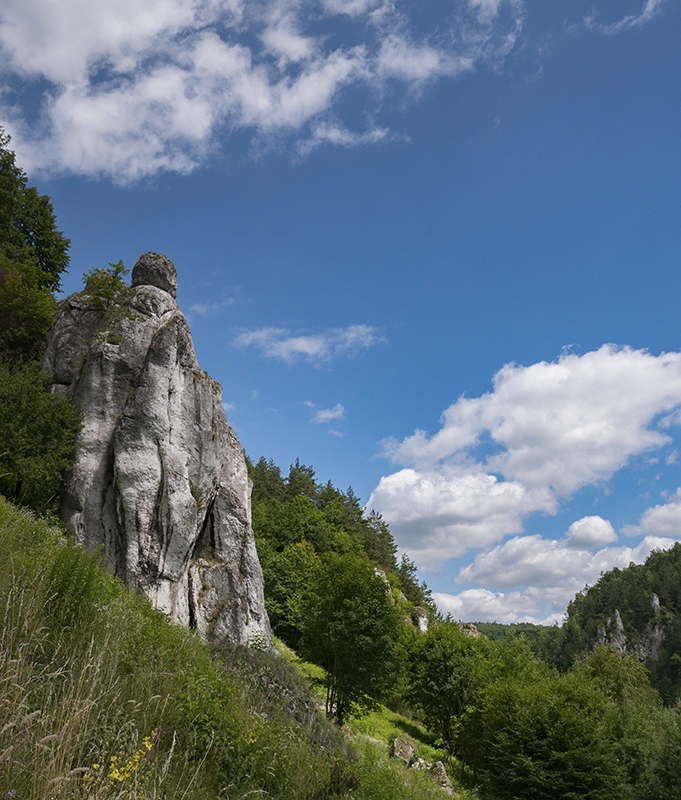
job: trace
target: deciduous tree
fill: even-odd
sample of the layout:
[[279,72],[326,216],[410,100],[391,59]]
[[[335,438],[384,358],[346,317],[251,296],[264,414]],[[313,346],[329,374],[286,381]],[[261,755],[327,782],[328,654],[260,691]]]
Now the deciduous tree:
[[69,240],[57,229],[53,208],[49,197],[38,193],[34,187],[28,186],[26,174],[17,166],[14,152],[8,148],[10,138],[0,127],[0,354],[16,360],[39,357],[54,309],[53,292],[59,289],[61,276],[68,265]]
[[401,623],[390,600],[388,588],[366,557],[330,552],[321,557],[321,570],[312,586],[305,609],[306,623],[302,642],[304,655],[326,669],[326,712],[340,724],[352,713],[371,707],[382,695],[394,679],[398,666],[398,627]]

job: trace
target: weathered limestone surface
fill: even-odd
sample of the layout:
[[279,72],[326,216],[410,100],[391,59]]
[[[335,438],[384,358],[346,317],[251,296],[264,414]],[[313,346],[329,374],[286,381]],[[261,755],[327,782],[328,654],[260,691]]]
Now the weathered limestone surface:
[[53,391],[64,391],[76,400],[84,416],[74,467],[68,478],[62,516],[79,543],[91,549],[102,545],[108,565],[129,585],[144,593],[174,620],[195,627],[208,640],[245,644],[255,638],[270,640],[270,628],[264,604],[262,574],[255,548],[250,516],[250,488],[243,452],[223,410],[221,386],[199,369],[188,325],[174,298],[177,284],[175,266],[164,256],[148,252],[133,268],[132,287],[111,307],[80,293],[63,302],[50,334],[44,368],[53,375]]
[[412,610],[411,615],[411,621],[421,633],[427,633],[429,625],[428,615],[426,609],[416,605]]
[[643,630],[632,632],[629,639],[626,634],[619,610],[615,608],[613,616],[606,619],[605,624],[597,626],[596,640],[597,644],[608,644],[622,655],[629,653],[635,654],[642,662],[656,661],[660,658],[666,637],[663,613],[658,595],[653,593],[650,599],[650,603],[654,618],[650,619]]

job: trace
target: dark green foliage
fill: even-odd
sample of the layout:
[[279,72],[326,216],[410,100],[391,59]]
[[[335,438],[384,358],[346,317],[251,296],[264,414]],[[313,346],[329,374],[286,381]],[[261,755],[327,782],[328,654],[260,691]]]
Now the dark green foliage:
[[25,173],[16,164],[15,155],[8,147],[10,138],[0,127],[0,253],[11,261],[19,263],[29,262],[37,268],[37,283],[39,288],[46,288],[52,291],[60,289],[60,277],[69,264],[68,249],[70,243],[56,227],[56,221],[49,197],[39,194],[35,188],[28,186]]
[[300,650],[328,671],[327,710],[339,720],[381,698],[395,706],[404,706],[406,690],[404,660],[419,635],[408,621],[413,604],[412,598],[436,615],[427,587],[417,582],[415,566],[406,560],[400,573],[395,559],[396,547],[389,528],[377,512],[366,514],[352,488],[343,493],[331,484],[316,483],[314,470],[296,460],[285,479],[274,462],[260,458],[255,464],[246,460],[252,482],[252,518],[258,552],[264,575],[266,604],[273,630],[287,645]]
[[397,649],[399,618],[386,590],[385,582],[377,575],[366,557],[347,554],[327,553],[321,559],[320,569],[308,593],[304,607],[305,624],[301,646],[303,655],[326,670],[326,711],[340,725],[349,714],[369,707],[383,695],[397,671],[398,663]]
[[9,138],[0,127],[0,356],[20,360],[40,357],[55,305],[52,292],[60,288],[60,276],[67,267],[69,242],[58,229],[49,197],[39,195],[36,189],[28,186],[25,173],[16,165],[14,153],[8,149]]
[[396,546],[387,526],[378,513],[365,514],[360,502],[350,487],[345,493],[337,489],[329,482],[323,485],[314,481],[314,469],[297,461],[290,466],[288,477],[284,479],[278,466],[261,457],[256,464],[248,461],[249,476],[253,482],[252,498],[255,534],[259,540],[267,540],[273,549],[280,551],[289,544],[306,540],[310,542],[318,553],[328,552],[363,551],[384,570],[396,572],[397,567],[395,559]]
[[41,511],[56,503],[64,473],[69,466],[78,426],[78,415],[74,405],[61,395],[47,395],[46,390],[48,376],[41,372],[39,360],[44,349],[46,336],[56,305],[52,292],[60,287],[60,276],[67,266],[69,241],[58,231],[50,199],[27,185],[26,174],[16,165],[14,153],[8,149],[9,138],[0,127],[0,492],[15,501]]
[[426,582],[419,582],[417,576],[417,568],[413,561],[410,560],[406,554],[403,554],[401,560],[397,573],[400,584],[401,590],[408,600],[415,605],[427,608],[434,614],[436,612],[435,605],[430,596],[432,591],[427,587]]
[[58,498],[63,476],[70,465],[79,423],[79,414],[74,404],[61,394],[47,394],[46,387],[48,377],[34,361],[12,366],[0,360],[0,481],[0,490],[6,497],[37,510],[45,509],[53,505]]
[[664,726],[658,732],[662,743],[658,750],[654,753],[648,767],[640,794],[640,800],[678,800],[681,796],[681,709],[677,707],[669,711],[664,721]]
[[252,516],[259,556],[263,568],[267,607],[274,632],[292,647],[297,648],[305,629],[306,621],[301,609],[313,577],[320,569],[322,555],[326,553],[364,555],[386,573],[392,582],[385,590],[398,596],[400,588],[407,598],[407,604],[426,606],[434,616],[435,609],[426,586],[418,583],[415,566],[404,557],[399,570],[395,558],[396,546],[388,527],[379,514],[373,512],[366,514],[352,488],[343,493],[330,483],[316,483],[314,470],[296,460],[285,479],[273,461],[261,458],[254,464],[247,459],[249,476],[253,482],[252,501]]
[[560,654],[565,633],[564,629],[556,625],[552,626],[547,626],[524,622],[519,623],[504,624],[496,622],[475,622],[475,626],[479,632],[491,640],[496,641],[502,641],[508,638],[522,638],[526,641],[534,655],[552,666],[558,667],[561,662]]
[[650,800],[654,797],[671,798],[679,783],[672,765],[679,755],[679,712],[664,708],[658,693],[650,686],[646,669],[633,657],[624,657],[601,645],[563,674],[534,655],[525,636],[509,635],[492,640],[483,637],[469,638],[456,625],[445,620],[420,640],[414,652],[411,668],[412,704],[462,765],[462,779],[477,787],[484,800]]
[[411,700],[413,707],[419,711],[428,727],[439,736],[445,748],[454,754],[456,735],[460,717],[480,690],[480,677],[477,668],[484,664],[483,652],[488,640],[470,638],[461,633],[455,625],[444,622],[429,631],[417,644],[412,656],[410,675]]
[[293,648],[297,648],[306,626],[305,603],[311,585],[313,585],[321,565],[320,560],[311,544],[306,540],[287,545],[281,553],[273,549],[266,540],[259,545],[259,557],[266,579],[267,610],[272,627],[283,640]]
[[666,733],[670,716],[664,709],[659,694],[651,687],[646,669],[634,656],[623,657],[608,647],[598,645],[594,651],[574,665],[572,673],[581,677],[600,691],[608,701],[607,708],[602,720],[604,734],[607,738],[619,764],[623,767],[629,785],[636,788],[640,795],[649,780],[661,748],[667,740]]
[[297,458],[295,464],[291,465],[285,487],[285,494],[287,499],[291,500],[302,495],[313,501],[317,500],[318,488],[314,478],[315,472],[311,467],[301,464]]
[[425,636],[418,639],[411,657],[410,678],[412,703],[432,730],[437,733],[443,744],[452,754],[457,753],[474,769],[480,760],[479,735],[474,731],[478,722],[473,713],[478,707],[484,692],[493,682],[509,675],[522,676],[531,682],[535,672],[545,668],[533,658],[526,643],[520,640],[510,640],[506,642],[493,642],[483,636],[473,637],[460,630],[457,624],[444,620],[433,627]]
[[484,797],[500,800],[575,800],[582,798],[593,800],[621,800],[632,796],[603,721],[609,704],[596,686],[577,674],[559,675],[546,670],[543,675],[534,674],[532,682],[513,677],[507,677],[493,683],[482,695],[476,733],[482,736],[478,773]]
[[249,477],[253,483],[252,500],[253,504],[269,501],[283,502],[286,496],[285,482],[280,469],[271,459],[267,462],[262,456],[254,466],[246,455]]
[[19,262],[13,261],[0,252],[0,355],[15,361],[40,357],[44,348],[45,340],[56,306],[56,302],[50,289],[40,285],[40,271],[35,263],[30,261]]

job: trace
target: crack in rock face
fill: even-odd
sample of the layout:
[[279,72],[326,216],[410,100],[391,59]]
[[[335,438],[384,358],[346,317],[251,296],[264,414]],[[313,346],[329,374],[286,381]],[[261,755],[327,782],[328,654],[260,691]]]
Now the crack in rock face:
[[67,479],[61,515],[78,543],[89,548],[102,547],[108,566],[132,588],[145,594],[175,621],[194,627],[209,641],[242,644],[272,640],[264,602],[262,573],[251,527],[250,486],[243,451],[222,407],[222,387],[199,368],[188,323],[176,304],[177,272],[171,261],[161,254],[145,253],[134,266],[132,287],[119,291],[116,301],[106,306],[82,292],[63,300],[49,335],[44,367],[53,376],[52,391],[64,392],[78,403],[83,421],[74,463]]

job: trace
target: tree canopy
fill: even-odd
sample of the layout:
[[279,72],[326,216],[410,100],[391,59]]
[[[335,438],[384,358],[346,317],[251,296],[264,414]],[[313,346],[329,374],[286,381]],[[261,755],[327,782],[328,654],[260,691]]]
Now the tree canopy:
[[308,594],[304,606],[306,621],[302,642],[302,652],[311,660],[326,669],[326,712],[341,724],[350,713],[370,706],[385,693],[395,672],[400,621],[391,603],[385,581],[377,574],[367,558],[351,554],[326,553],[321,560],[321,566]]
[[0,355],[17,359],[39,357],[55,306],[55,301],[52,293],[60,288],[62,275],[69,263],[68,251],[70,242],[57,227],[52,203],[48,196],[39,194],[35,187],[28,186],[27,177],[23,170],[17,166],[14,152],[8,147],[10,138],[0,127]]
[[75,407],[64,395],[47,394],[48,375],[42,372],[39,361],[56,304],[53,292],[59,288],[61,275],[68,265],[68,241],[58,229],[50,199],[28,185],[25,173],[17,166],[14,153],[8,148],[9,137],[0,127],[0,491],[12,500],[42,511],[57,501],[64,473],[70,464],[80,417]]

